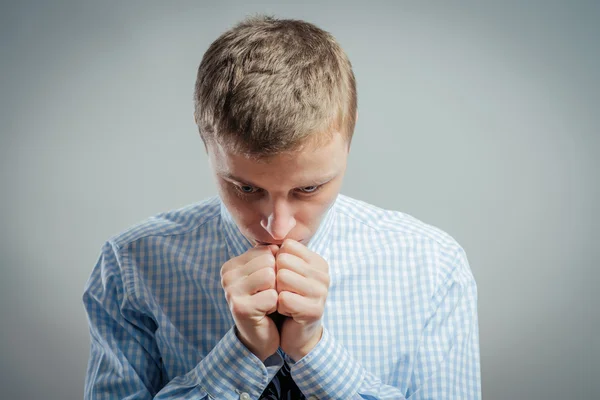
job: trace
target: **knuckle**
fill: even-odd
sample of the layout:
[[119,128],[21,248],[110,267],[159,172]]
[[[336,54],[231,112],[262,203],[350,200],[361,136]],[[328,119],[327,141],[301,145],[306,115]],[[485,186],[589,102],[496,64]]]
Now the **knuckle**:
[[317,304],[313,305],[315,306],[307,307],[304,311],[304,317],[307,319],[311,320],[315,320],[320,318],[322,314],[322,308]]
[[322,312],[321,312],[317,309],[313,310],[315,311],[310,312],[307,316],[310,320],[317,320],[321,318]]
[[221,275],[221,286],[224,288],[228,287],[230,283],[230,274],[228,273],[226,273]]
[[275,271],[271,268],[264,268],[258,271],[257,272],[257,277],[259,281],[262,285],[267,283],[272,284],[275,282],[276,278]]
[[227,271],[221,278],[221,283],[223,288],[227,288],[232,286],[235,284],[236,280],[236,275],[235,271]]
[[315,268],[324,274],[329,274],[329,265],[324,259],[320,258],[319,259],[316,264],[317,266],[317,268]]
[[230,261],[225,262],[222,266],[220,270],[220,276],[223,277],[223,275],[227,273],[230,268],[231,259]]
[[317,279],[323,284],[328,287],[330,284],[330,277],[328,273],[326,272],[319,272],[315,278]]
[[273,280],[276,278],[276,274],[274,269],[269,267],[265,267],[267,268],[263,268],[263,273],[265,278],[269,280]]
[[279,293],[278,294],[278,302],[284,305],[285,306],[289,305],[289,296],[288,292],[284,291]]
[[319,285],[315,288],[316,295],[320,298],[324,298],[327,297],[328,293],[328,288],[327,286]]
[[286,297],[285,292],[279,292],[278,295],[278,304],[281,305],[285,305],[286,301]]
[[270,289],[266,291],[268,296],[268,301],[273,304],[276,304],[278,300],[279,295],[278,295],[277,291],[273,289]]
[[230,301],[230,308],[233,315],[245,317],[244,316],[249,316],[249,309],[247,305],[247,302],[243,301],[238,297],[233,297]]

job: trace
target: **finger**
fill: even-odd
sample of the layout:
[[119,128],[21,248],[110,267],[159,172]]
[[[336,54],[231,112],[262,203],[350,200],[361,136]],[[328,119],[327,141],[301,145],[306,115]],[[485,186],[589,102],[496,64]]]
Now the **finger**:
[[303,276],[289,269],[278,270],[276,281],[276,288],[279,293],[286,291],[292,292],[307,297],[311,297],[315,295],[315,281],[310,280]]
[[274,256],[270,253],[266,253],[259,256],[251,260],[247,263],[239,268],[236,272],[240,272],[239,273],[241,277],[248,276],[263,268],[270,268],[274,270],[276,265],[276,260]]
[[251,260],[245,264],[236,264],[234,268],[230,269],[226,272],[222,272],[222,277],[221,281],[223,288],[234,284],[241,279],[251,275],[255,272],[263,268],[268,268],[275,269],[275,257],[270,253],[263,253],[263,254]]
[[277,310],[280,314],[291,317],[298,322],[311,321],[317,320],[322,317],[323,312],[323,308],[319,302],[309,298],[301,296],[295,293],[284,291],[286,292],[280,292],[277,303]]
[[278,294],[274,289],[269,289],[257,293],[251,296],[250,297],[249,301],[251,301],[258,311],[265,314],[269,314],[277,310]]
[[312,252],[305,246],[301,243],[292,239],[285,239],[281,246],[279,250],[279,254],[288,253],[295,255],[308,263],[312,262],[314,257],[314,253]]
[[275,272],[273,268],[263,268],[242,279],[238,288],[237,293],[253,295],[258,292],[263,291],[270,289],[275,289],[276,281],[276,277]]
[[276,257],[276,271],[279,273],[280,270],[287,269],[292,271],[302,276],[307,277],[311,275],[310,267],[308,265],[304,260],[295,255],[288,253],[279,253]]
[[237,257],[233,258],[229,260],[222,266],[221,271],[221,276],[230,271],[238,267],[238,266],[246,264],[252,260],[264,254],[271,254],[274,252],[267,246],[259,246],[250,249],[246,252]]
[[[310,264],[296,256],[289,253],[285,253],[283,254],[279,253],[276,258],[276,271],[278,275],[280,270],[290,270],[304,277],[321,283],[328,287],[330,282],[328,267],[327,263],[323,261],[315,261],[316,265],[323,265],[323,268],[315,268],[314,264]],[[279,292],[282,291],[278,289]]]

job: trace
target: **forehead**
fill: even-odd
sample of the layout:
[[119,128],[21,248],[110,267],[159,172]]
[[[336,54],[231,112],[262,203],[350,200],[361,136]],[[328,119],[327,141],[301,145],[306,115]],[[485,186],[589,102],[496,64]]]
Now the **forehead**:
[[329,142],[318,146],[308,145],[298,150],[279,154],[265,158],[259,159],[242,154],[229,151],[217,144],[209,145],[209,156],[212,168],[219,176],[244,183],[249,183],[261,187],[281,185],[299,186],[313,184],[317,181],[332,177],[344,171],[346,164],[348,149],[346,141],[340,134],[335,134]]

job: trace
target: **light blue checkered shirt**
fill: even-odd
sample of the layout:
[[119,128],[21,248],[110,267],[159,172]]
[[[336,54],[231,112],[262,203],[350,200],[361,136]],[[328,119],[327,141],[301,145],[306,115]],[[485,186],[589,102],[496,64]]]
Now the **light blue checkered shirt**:
[[156,215],[111,238],[105,244],[85,288],[83,299],[90,325],[91,347],[85,385],[85,399],[257,399],[286,359],[289,364],[293,379],[307,398],[326,399],[481,399],[476,284],[464,251],[451,236],[404,213],[382,209],[341,194],[325,216],[308,247],[329,262],[331,283],[323,319],[324,332],[321,340],[308,355],[295,363],[280,350],[263,363],[245,348],[234,334],[234,324],[220,282],[220,268],[226,261],[247,251],[252,246],[238,229],[219,197],[213,197],[183,208]]

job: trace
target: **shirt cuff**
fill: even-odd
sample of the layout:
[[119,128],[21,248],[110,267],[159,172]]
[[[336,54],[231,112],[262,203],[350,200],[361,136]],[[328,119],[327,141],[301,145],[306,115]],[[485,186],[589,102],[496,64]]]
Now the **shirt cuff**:
[[225,335],[198,366],[195,370],[198,379],[202,384],[203,388],[212,398],[221,399],[240,399],[243,392],[249,396],[241,397],[258,398],[283,364],[283,359],[279,352],[269,357],[264,363],[244,346],[236,335],[234,325]]
[[364,378],[364,370],[350,355],[343,347],[336,342],[324,326],[321,339],[313,349],[305,357],[295,362],[286,354],[285,358],[289,365],[292,377],[296,384],[306,397],[313,396],[319,399],[347,399],[354,398],[360,387]]

